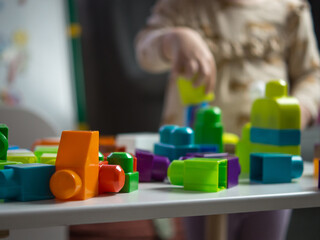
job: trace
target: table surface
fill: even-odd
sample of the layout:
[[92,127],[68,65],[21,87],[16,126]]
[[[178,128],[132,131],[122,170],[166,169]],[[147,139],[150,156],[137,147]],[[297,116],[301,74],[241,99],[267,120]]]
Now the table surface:
[[303,176],[292,183],[286,184],[254,184],[249,182],[249,180],[241,180],[241,183],[236,187],[215,193],[210,193],[187,191],[181,187],[163,183],[145,183],[139,184],[139,190],[131,193],[107,194],[83,201],[62,202],[55,200],[51,200],[27,202],[22,202],[0,203],[0,229],[14,229],[69,225],[136,220],[170,217],[177,217],[232,213],[284,209],[304,208],[320,206],[320,192],[317,187],[317,181],[312,175],[312,165],[306,162]]

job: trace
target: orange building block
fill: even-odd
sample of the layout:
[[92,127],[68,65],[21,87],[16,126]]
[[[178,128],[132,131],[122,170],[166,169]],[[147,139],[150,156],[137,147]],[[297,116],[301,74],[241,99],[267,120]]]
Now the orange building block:
[[31,147],[31,151],[34,151],[35,147],[39,145],[44,146],[55,146],[59,145],[60,139],[59,137],[52,137],[54,138],[49,138],[39,139],[34,142]]
[[62,133],[56,160],[56,171],[51,178],[50,183],[50,187],[51,191],[56,198],[63,200],[84,200],[98,195],[99,169],[99,131],[63,131]]
[[319,162],[320,158],[314,158],[313,162],[314,164],[314,177],[318,178],[319,174]]
[[100,161],[99,166],[100,164],[99,181],[99,193],[111,193],[109,192],[115,193],[120,191],[123,187],[125,183],[125,173],[123,169],[122,169],[120,165],[109,165],[107,161]]

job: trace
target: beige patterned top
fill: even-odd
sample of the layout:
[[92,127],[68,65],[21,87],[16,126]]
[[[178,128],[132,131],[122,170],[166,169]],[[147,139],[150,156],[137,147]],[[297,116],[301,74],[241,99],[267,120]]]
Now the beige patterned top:
[[[317,48],[308,4],[301,0],[263,0],[253,4],[232,3],[220,0],[159,0],[154,9],[145,29],[141,31],[137,38],[137,48],[151,34],[160,34],[172,27],[179,26],[185,26],[194,29],[204,38],[213,54],[217,65],[217,80],[215,92],[216,98],[212,104],[218,106],[222,109],[224,126],[226,131],[240,134],[242,126],[248,121],[252,102],[263,89],[264,83],[272,79],[281,78],[289,82],[290,92],[300,100],[308,109],[315,119],[320,105],[320,78],[319,55]],[[180,103],[175,81],[169,81],[163,116],[163,124],[177,124],[182,125],[184,121],[184,108]],[[169,70],[170,66],[162,57],[158,47],[153,47],[150,42],[149,53],[139,60],[145,69],[152,69],[152,65],[156,64],[163,70]]]

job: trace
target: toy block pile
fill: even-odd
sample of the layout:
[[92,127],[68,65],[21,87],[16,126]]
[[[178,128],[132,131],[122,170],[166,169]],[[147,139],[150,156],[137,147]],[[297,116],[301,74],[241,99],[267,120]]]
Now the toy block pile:
[[105,158],[99,151],[99,131],[62,131],[61,139],[56,139],[48,144],[47,140],[36,141],[32,148],[33,152],[26,149],[18,149],[8,150],[8,127],[2,123],[0,126],[0,152],[2,156],[0,162],[0,166],[5,169],[0,171],[0,198],[9,201],[27,201],[48,199],[55,198],[62,200],[83,200],[108,192],[131,192],[138,189],[138,184],[139,174],[137,170],[136,158],[128,153],[120,152],[116,152],[109,154]]
[[[287,85],[285,81],[281,80],[275,80],[267,83],[266,88],[266,97],[255,100],[253,104],[251,112],[251,122],[244,126],[241,139],[237,145],[236,154],[239,158],[242,170],[242,176],[246,178],[249,174],[251,180],[266,183],[273,183],[290,182],[292,178],[297,178],[301,176],[303,169],[303,164],[300,154],[300,108],[298,100],[295,98],[287,96]],[[287,177],[282,178],[280,169],[287,172]],[[291,165],[295,167],[294,173],[290,174]],[[255,155],[250,153],[267,153],[265,154]]]

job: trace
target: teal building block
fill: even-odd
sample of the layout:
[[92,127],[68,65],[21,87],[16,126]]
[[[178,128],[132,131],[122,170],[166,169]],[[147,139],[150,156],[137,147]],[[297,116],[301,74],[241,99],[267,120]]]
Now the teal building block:
[[272,145],[283,146],[291,146],[300,145],[301,132],[300,129],[267,129],[251,127],[250,136],[250,140],[252,143],[256,143]]
[[266,88],[266,94],[265,98],[261,98],[254,101],[251,111],[251,121],[252,127],[268,129],[300,129],[300,109],[299,102],[296,98],[288,96],[287,83],[283,80],[274,80],[267,83]]
[[303,162],[301,157],[287,154],[263,153],[254,153],[250,155],[250,180],[263,183],[287,183],[291,182],[293,178],[298,178],[302,176],[303,170]]
[[7,160],[7,151],[9,146],[8,141],[8,128],[6,124],[0,124],[0,160]]
[[49,182],[51,177],[55,171],[55,166],[44,164],[39,164],[27,164],[9,165],[5,166],[5,169],[0,171],[0,198],[9,201],[29,201],[49,199],[54,198],[50,190],[49,186]]
[[215,144],[219,146],[219,152],[223,152],[223,125],[221,121],[221,112],[220,108],[208,106],[203,108],[199,109],[196,115],[196,118],[194,126],[195,134],[195,143],[198,144]]
[[123,152],[112,152],[107,158],[108,163],[114,165],[120,165],[122,169],[123,169],[125,173],[129,173],[133,172],[134,160],[134,158],[129,153]]
[[184,186],[184,189],[188,190],[210,192],[216,192],[227,188],[227,159],[214,159],[198,158],[196,159],[178,160],[174,160],[170,165],[168,169],[168,177],[171,184]]
[[120,191],[122,193],[127,193],[138,190],[139,176],[139,172],[128,172],[130,173],[125,173],[125,183],[123,187]]
[[180,127],[173,125],[166,125],[161,127],[159,131],[160,137],[160,142],[154,145],[154,154],[162,156],[168,157],[170,161],[171,161],[185,155],[190,152],[200,152],[200,146],[194,144],[194,133],[192,129],[188,127]]

